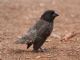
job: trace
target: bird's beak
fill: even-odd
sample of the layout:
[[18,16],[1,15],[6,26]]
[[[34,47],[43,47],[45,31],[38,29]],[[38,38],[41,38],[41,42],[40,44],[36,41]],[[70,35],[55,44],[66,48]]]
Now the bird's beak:
[[59,16],[59,14],[55,13],[55,16]]
[[58,12],[54,11],[56,12],[52,15],[55,16],[59,16]]

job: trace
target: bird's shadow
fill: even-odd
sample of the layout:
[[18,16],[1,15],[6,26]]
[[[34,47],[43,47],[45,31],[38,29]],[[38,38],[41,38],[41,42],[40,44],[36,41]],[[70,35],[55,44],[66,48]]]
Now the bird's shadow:
[[9,53],[16,54],[26,53],[30,53],[32,51],[30,51],[26,49],[27,50],[17,49],[10,49]]
[[44,53],[49,52],[49,50],[45,50],[44,52],[39,51],[37,52],[32,51],[34,50],[29,50],[25,49],[27,50],[17,49],[12,49],[8,52],[10,53],[17,54],[27,53],[25,54],[34,53]]
[[13,51],[16,53],[24,53],[25,52],[26,53],[31,51],[24,50],[18,49]]
[[10,49],[10,51],[8,52],[16,54],[27,53],[25,54],[34,53],[48,53],[52,50],[57,48],[47,48],[45,51],[41,52],[42,51],[34,52],[33,50],[27,49],[22,50],[24,49]]

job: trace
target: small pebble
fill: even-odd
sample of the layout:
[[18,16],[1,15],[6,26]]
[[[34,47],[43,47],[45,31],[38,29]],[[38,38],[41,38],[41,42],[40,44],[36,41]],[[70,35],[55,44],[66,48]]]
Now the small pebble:
[[73,37],[75,34],[74,32],[72,32],[65,34],[66,35],[62,38],[65,40],[67,40]]
[[41,56],[37,56],[36,59],[42,58],[41,57]]
[[30,59],[30,57],[26,57],[26,59]]
[[51,36],[52,37],[56,38],[61,39],[61,38],[60,34],[54,33],[52,33]]
[[46,5],[44,3],[40,3],[41,8],[42,7]]
[[46,54],[49,56],[51,54]]
[[47,57],[49,58],[53,57],[49,54],[47,54]]

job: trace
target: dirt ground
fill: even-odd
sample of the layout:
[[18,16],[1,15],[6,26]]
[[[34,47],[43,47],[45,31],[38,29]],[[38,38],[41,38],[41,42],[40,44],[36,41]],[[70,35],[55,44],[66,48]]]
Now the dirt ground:
[[[80,0],[0,0],[0,60],[80,60]],[[20,36],[24,35],[29,28],[36,23],[39,19],[39,18],[44,11],[50,9],[51,9],[56,11],[60,16],[55,19],[54,25],[54,29],[52,33],[52,34],[55,33],[60,34],[58,35],[62,36],[71,32],[79,33],[77,34],[73,37],[65,41],[66,40],[62,41],[60,39],[53,37],[50,36],[47,40],[49,41],[45,43],[42,47],[47,49],[48,50],[44,52],[34,53],[32,51],[32,47],[28,49],[27,50],[25,43],[24,45],[18,44],[14,44],[14,43],[17,39]]]

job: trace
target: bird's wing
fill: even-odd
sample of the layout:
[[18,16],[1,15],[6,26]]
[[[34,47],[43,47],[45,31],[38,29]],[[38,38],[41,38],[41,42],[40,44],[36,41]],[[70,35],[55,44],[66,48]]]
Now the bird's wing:
[[47,30],[49,23],[43,20],[39,20],[33,27],[29,29],[27,35],[27,36],[31,39],[27,41],[34,41],[38,36],[38,35],[43,33]]
[[18,44],[25,44],[30,43],[34,41],[37,35],[36,31],[37,30],[32,28],[30,29],[29,30],[29,31],[21,37],[19,38],[18,39],[15,43]]
[[38,30],[37,31],[38,33],[36,34],[40,35],[44,34],[47,30],[49,26],[49,22],[47,22],[43,20],[43,22],[42,20]]
[[49,23],[43,20],[41,20],[37,22],[33,27],[28,30],[26,34],[19,39],[19,42],[23,44],[26,43],[30,43],[36,41],[34,40],[40,36],[38,35],[40,35],[46,31],[48,27]]

